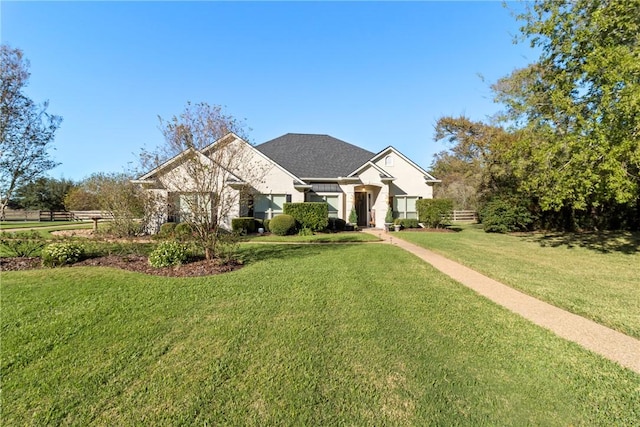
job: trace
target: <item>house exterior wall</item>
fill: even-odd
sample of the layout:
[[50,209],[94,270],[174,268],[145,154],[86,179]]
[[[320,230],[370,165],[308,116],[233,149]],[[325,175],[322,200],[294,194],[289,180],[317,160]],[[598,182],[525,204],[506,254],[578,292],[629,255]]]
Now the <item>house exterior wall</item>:
[[[391,189],[391,195],[400,195],[419,196],[423,198],[433,198],[433,189],[432,185],[425,183],[424,175],[412,165],[403,159],[403,158],[392,151],[381,156],[375,163],[379,167],[386,171],[395,178],[392,182]],[[389,155],[393,160],[393,166],[385,165],[385,158]]]
[[160,227],[163,223],[167,222],[169,213],[167,208],[168,202],[168,191],[164,189],[149,189],[148,191],[150,195],[150,206],[147,208],[151,211],[147,212],[148,218],[145,228],[145,232],[149,234],[155,234],[160,231]]
[[294,186],[294,181],[291,176],[276,166],[268,164],[266,160],[262,159],[255,159],[254,164],[258,167],[263,167],[266,171],[263,178],[258,182],[253,185],[254,191],[259,194],[290,194],[292,202],[304,202],[304,192],[297,190]]
[[[432,198],[433,192],[432,184],[425,182],[424,172],[390,148],[376,157],[375,165],[389,174],[394,179],[382,179],[380,170],[372,166],[364,166],[355,179],[337,179],[333,181],[339,185],[341,192],[316,192],[317,196],[338,196],[337,209],[339,218],[348,221],[351,210],[355,204],[355,192],[366,192],[368,213],[375,212],[375,227],[384,229],[384,221],[389,205],[389,200],[394,196],[406,196],[410,198]],[[296,189],[296,178],[242,140],[238,139],[229,145],[232,154],[240,156],[242,160],[234,163],[238,167],[232,171],[236,180],[241,180],[249,184],[254,197],[260,195],[269,197],[272,201],[283,197],[273,197],[286,195],[291,202],[303,202],[311,199],[300,186]],[[184,166],[177,162],[159,171],[155,177],[157,184],[147,189],[154,194],[156,210],[148,231],[157,232],[161,224],[169,219],[168,207],[173,193],[180,192],[197,192],[198,186],[189,184],[189,176]],[[237,200],[234,206],[228,211],[228,215],[219,215],[222,227],[231,228],[231,218],[247,215],[247,203],[240,203],[240,192],[237,186],[224,184],[223,180],[229,179],[230,175],[218,178],[218,182],[210,188],[225,189],[221,192],[232,200]],[[207,154],[222,156],[226,155],[224,151],[213,152],[204,150]],[[210,161],[207,157],[202,156],[200,161]],[[268,217],[275,212],[270,207]],[[267,198],[261,197],[262,202]]]

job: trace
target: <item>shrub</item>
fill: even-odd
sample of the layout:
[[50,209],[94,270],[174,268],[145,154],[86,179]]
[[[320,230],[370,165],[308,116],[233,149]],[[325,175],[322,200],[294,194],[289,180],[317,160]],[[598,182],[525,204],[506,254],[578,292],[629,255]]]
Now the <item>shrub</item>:
[[277,235],[283,236],[294,233],[296,228],[296,222],[294,218],[290,215],[286,214],[281,214],[274,217],[270,222],[269,227],[271,232]]
[[264,220],[263,221],[263,226],[266,232],[269,232],[270,230],[270,224],[271,220],[270,219],[266,219]]
[[168,237],[172,237],[174,233],[176,227],[176,223],[172,222],[167,222],[163,224],[162,224],[158,233],[159,237],[163,237],[164,238]]
[[11,256],[22,257],[37,256],[46,243],[38,231],[32,230],[34,231],[27,231],[11,233],[3,232],[0,235],[0,247],[4,253]]
[[419,228],[419,221],[416,219],[410,219],[406,218],[408,219],[400,219],[399,223],[404,227],[402,228]]
[[336,232],[340,232],[345,230],[346,222],[346,221],[340,218],[328,218],[328,224],[327,228],[329,231]]
[[256,220],[252,217],[241,217],[237,218],[232,218],[232,229],[234,232],[242,234],[253,233],[256,231]]
[[308,228],[301,228],[298,233],[298,235],[303,236],[311,236],[314,234],[312,230]]
[[153,250],[149,256],[149,264],[153,267],[157,268],[180,265],[185,262],[188,258],[186,247],[178,242],[174,241],[167,241],[159,243],[155,250]]
[[349,223],[356,225],[358,221],[358,216],[356,211],[354,207],[352,207],[352,208],[349,215]]
[[175,237],[179,240],[189,240],[193,237],[194,229],[192,224],[188,222],[181,222],[176,225],[174,231]]
[[284,203],[283,213],[290,215],[298,222],[301,228],[308,228],[313,231],[317,231],[325,229],[328,223],[328,204],[325,202],[305,202],[301,203]]
[[480,219],[484,227],[485,232],[489,232],[506,233],[515,231],[526,230],[533,223],[534,219],[532,215],[523,202],[515,199],[499,198],[495,198],[485,204],[480,213]]
[[54,267],[77,262],[84,254],[84,248],[82,245],[74,243],[53,243],[46,246],[42,251],[42,264],[48,267]]
[[125,219],[121,219],[117,221],[113,220],[108,222],[100,229],[100,233],[105,235],[117,237],[127,237],[138,236],[144,233],[144,225],[132,219],[129,220]]
[[388,206],[387,211],[385,217],[385,222],[386,224],[390,224],[393,223],[393,211],[391,206]]
[[424,223],[428,227],[437,228],[441,225],[449,222],[451,213],[453,209],[453,201],[450,199],[421,199],[416,202],[416,206],[420,222]]

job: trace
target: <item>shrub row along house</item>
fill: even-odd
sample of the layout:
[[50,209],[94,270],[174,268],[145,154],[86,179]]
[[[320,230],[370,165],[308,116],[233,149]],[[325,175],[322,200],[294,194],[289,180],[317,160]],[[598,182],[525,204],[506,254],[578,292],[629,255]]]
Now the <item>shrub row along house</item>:
[[384,228],[384,219],[390,205],[393,209],[394,218],[417,218],[416,200],[433,196],[433,184],[439,181],[391,145],[376,154],[328,135],[290,133],[256,146],[251,145],[232,132],[210,145],[200,150],[188,149],[133,181],[144,186],[153,197],[155,209],[150,229],[157,230],[161,223],[188,221],[198,210],[214,217],[221,226],[229,228],[232,218],[246,216],[269,220],[282,212],[285,202],[326,202],[329,207],[329,216],[348,220],[353,209],[357,215],[357,226]]

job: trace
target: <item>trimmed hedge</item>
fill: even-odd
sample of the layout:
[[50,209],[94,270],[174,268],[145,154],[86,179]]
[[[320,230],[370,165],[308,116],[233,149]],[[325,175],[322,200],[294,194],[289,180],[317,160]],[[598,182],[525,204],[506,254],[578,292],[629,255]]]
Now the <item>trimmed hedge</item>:
[[232,231],[239,233],[252,233],[256,232],[257,228],[256,219],[252,217],[241,217],[237,218],[232,218]]
[[400,218],[399,223],[403,228],[419,228],[419,223],[418,219],[401,219]]
[[327,230],[334,232],[340,232],[345,230],[346,222],[346,221],[340,218],[328,218],[328,221]]
[[304,202],[300,203],[284,203],[283,213],[292,216],[299,224],[299,228],[304,229],[309,229],[313,231],[317,231],[324,230],[328,224],[328,204],[325,202]]
[[269,227],[271,232],[277,235],[282,236],[290,234],[294,234],[296,230],[296,221],[291,215],[285,214],[281,214],[274,217],[270,222]]
[[263,222],[263,227],[265,231],[266,232],[270,232],[270,224],[271,220],[269,219],[264,219]]
[[418,212],[419,222],[424,223],[427,227],[436,228],[443,224],[448,223],[453,207],[453,201],[450,199],[421,199],[416,202],[416,207]]

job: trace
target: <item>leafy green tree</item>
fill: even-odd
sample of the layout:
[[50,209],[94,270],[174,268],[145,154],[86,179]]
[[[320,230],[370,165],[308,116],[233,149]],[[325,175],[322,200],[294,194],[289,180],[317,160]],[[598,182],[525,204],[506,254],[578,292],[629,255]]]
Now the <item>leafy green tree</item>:
[[543,210],[559,210],[564,209],[588,211],[606,206],[626,205],[632,208],[640,204],[640,29],[640,1],[636,0],[540,0],[517,17],[523,22],[522,37],[541,50],[541,57],[531,66],[514,72],[494,85],[497,100],[507,107],[503,118],[520,131],[519,137],[511,150],[511,159],[522,190],[535,197]]
[[[140,187],[131,183],[131,176],[123,173],[97,173],[90,176],[81,182],[78,189],[71,193],[66,200],[67,206],[73,210],[101,210],[113,218],[110,224],[110,232],[119,236],[131,236],[140,233],[146,211],[147,195]],[[72,209],[81,207],[90,209]]]
[[68,192],[64,199],[64,205],[67,210],[72,211],[83,211],[100,210],[100,203],[96,194],[86,189],[83,185],[79,185]]
[[48,106],[47,101],[39,106],[24,94],[23,89],[27,84],[30,74],[28,70],[29,64],[20,49],[13,49],[6,45],[0,45],[0,218],[4,216],[4,211],[17,188],[40,176],[58,164],[49,158],[48,150],[54,140],[55,133],[61,122],[61,117],[48,114],[46,110]]
[[66,196],[75,186],[71,180],[42,177],[30,182],[24,184],[15,191],[15,199],[20,207],[27,209],[61,211],[65,210],[65,205],[64,201]]
[[480,201],[496,193],[513,192],[516,186],[513,180],[513,175],[506,154],[513,141],[514,136],[500,127],[462,117],[441,117],[438,121],[435,128],[435,141],[443,141],[449,145],[449,149],[435,155],[431,168],[434,174],[440,178],[442,182],[436,188],[435,197],[451,199],[457,209],[478,209]]

